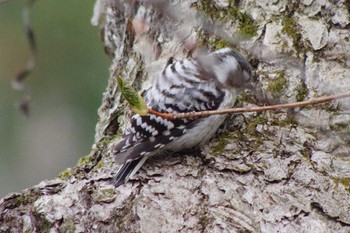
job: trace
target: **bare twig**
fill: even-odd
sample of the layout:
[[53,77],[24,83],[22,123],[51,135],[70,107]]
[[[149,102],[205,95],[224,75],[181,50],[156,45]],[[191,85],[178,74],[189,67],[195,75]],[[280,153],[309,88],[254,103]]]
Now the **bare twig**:
[[23,29],[28,41],[30,50],[31,52],[31,56],[28,60],[26,66],[24,67],[18,72],[13,81],[13,87],[17,90],[22,90],[26,87],[24,87],[24,82],[28,75],[32,73],[32,72],[36,66],[37,60],[37,49],[36,42],[33,30],[30,21],[30,14],[34,0],[28,0],[27,5],[23,10],[22,14],[23,18]]
[[259,107],[243,108],[223,109],[208,111],[194,112],[180,113],[176,114],[168,113],[164,113],[158,112],[152,109],[149,109],[148,113],[156,115],[166,119],[177,119],[190,118],[205,117],[213,115],[219,115],[232,113],[255,112],[267,111],[272,110],[276,110],[286,108],[293,108],[324,103],[333,101],[333,100],[350,97],[350,92],[329,96],[316,98],[314,99],[297,102],[267,106]]
[[36,66],[37,62],[37,47],[35,38],[33,30],[31,24],[30,19],[30,15],[33,5],[36,0],[27,0],[26,2],[27,4],[22,13],[23,19],[23,30],[27,38],[31,54],[27,61],[27,64],[22,68],[21,68],[15,76],[12,82],[12,85],[15,90],[21,91],[25,93],[25,95],[17,105],[20,111],[27,117],[29,116],[30,104],[31,98],[31,94],[29,88],[25,85],[25,81],[30,74],[32,73]]

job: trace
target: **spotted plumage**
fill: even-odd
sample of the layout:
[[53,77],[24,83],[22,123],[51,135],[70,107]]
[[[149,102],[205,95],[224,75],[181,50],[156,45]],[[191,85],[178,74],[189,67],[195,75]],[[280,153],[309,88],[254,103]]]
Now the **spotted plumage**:
[[[174,113],[210,110],[233,107],[236,98],[240,91],[250,86],[251,82],[251,69],[249,64],[243,56],[229,48],[225,48],[204,56],[193,59],[187,59],[173,62],[173,58],[167,66],[154,81],[153,85],[146,93],[146,101],[149,107],[159,112]],[[115,157],[116,163],[122,165],[117,174],[115,182],[116,187],[123,184],[135,173],[150,156],[168,151],[173,152],[203,146],[213,137],[219,126],[223,123],[225,116],[219,115],[210,116],[205,118],[168,120],[151,114],[144,116],[136,114],[131,119],[127,126],[123,135],[118,141],[113,144],[112,153]]]

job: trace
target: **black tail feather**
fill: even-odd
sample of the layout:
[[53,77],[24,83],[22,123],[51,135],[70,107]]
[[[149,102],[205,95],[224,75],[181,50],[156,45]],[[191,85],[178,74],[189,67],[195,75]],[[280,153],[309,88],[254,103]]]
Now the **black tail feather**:
[[129,176],[134,170],[142,159],[142,158],[127,162],[121,166],[117,173],[116,178],[115,176],[114,183],[115,187],[117,187],[127,182],[129,178]]

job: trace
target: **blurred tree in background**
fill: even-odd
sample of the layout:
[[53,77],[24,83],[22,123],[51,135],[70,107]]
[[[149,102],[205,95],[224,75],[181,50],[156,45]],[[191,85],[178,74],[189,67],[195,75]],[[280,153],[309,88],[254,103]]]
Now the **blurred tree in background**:
[[30,116],[27,120],[14,105],[23,98],[23,93],[17,92],[11,88],[11,81],[14,76],[27,62],[30,52],[22,24],[22,10],[25,5],[24,1],[11,1],[0,5],[0,198],[9,192],[20,191],[35,184],[44,179],[51,179],[67,167],[73,167],[80,157],[90,152],[97,120],[97,110],[100,104],[102,93],[106,85],[108,74],[108,58],[103,52],[99,29],[92,27],[90,23],[94,1],[49,0],[37,2],[32,9],[31,20],[38,48],[38,64],[34,71],[25,82],[32,94],[32,101],[30,105]]

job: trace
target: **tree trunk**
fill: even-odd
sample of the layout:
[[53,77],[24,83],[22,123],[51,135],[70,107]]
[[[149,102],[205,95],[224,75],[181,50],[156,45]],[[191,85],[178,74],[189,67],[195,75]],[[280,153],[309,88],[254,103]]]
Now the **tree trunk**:
[[57,179],[43,182],[23,192],[9,195],[0,201],[0,232],[268,232],[350,232],[350,100],[287,111],[239,114],[232,117],[227,121],[227,129],[199,153],[156,157],[147,161],[139,173],[125,185],[114,188],[111,181],[117,169],[109,152],[111,144],[121,132],[131,113],[117,88],[115,77],[120,76],[139,90],[148,89],[153,77],[163,70],[170,56],[178,59],[194,56],[205,49],[213,50],[230,45],[248,56],[262,90],[255,93],[245,93],[239,98],[238,105],[247,106],[258,104],[252,96],[260,92],[264,93],[269,103],[290,102],[335,93],[350,91],[350,12],[349,1],[308,0],[298,1],[257,1],[253,0],[231,1],[227,0],[205,1],[176,0],[172,1],[116,1],[98,0],[94,11],[93,23],[101,22],[106,50],[113,58],[109,82],[99,113],[100,119],[96,128],[96,140],[90,155],[81,159],[75,168],[64,171]]

